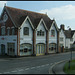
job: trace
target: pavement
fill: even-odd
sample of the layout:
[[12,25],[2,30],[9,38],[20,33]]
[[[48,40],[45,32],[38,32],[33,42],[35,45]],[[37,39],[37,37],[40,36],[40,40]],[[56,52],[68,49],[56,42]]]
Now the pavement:
[[[49,74],[67,74],[63,71],[64,67],[65,63],[66,63],[70,60],[64,60],[59,62],[58,62],[52,65],[49,70]],[[73,59],[75,59],[74,57]]]
[[[69,61],[70,60],[65,60],[58,62],[52,65],[49,70],[49,74],[66,74],[63,70],[65,63]],[[75,52],[74,50],[73,53]],[[75,59],[74,57],[73,59]]]
[[57,63],[54,64],[54,66],[53,64],[49,70],[49,74],[67,74],[65,73],[64,73],[63,69],[66,62],[68,62],[68,60],[63,60],[65,61],[61,61]]

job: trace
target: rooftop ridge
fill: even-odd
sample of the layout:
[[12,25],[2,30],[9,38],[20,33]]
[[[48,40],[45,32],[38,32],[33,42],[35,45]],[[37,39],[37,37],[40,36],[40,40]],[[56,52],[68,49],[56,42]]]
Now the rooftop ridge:
[[23,9],[15,8],[15,7],[3,6],[7,8],[12,8],[13,9],[25,11],[38,14],[42,15],[46,15],[47,17],[47,15],[42,13],[31,11]]

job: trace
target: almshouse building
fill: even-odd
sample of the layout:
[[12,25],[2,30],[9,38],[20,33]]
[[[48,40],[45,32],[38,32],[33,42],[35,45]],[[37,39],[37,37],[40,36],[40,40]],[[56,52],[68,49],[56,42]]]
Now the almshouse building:
[[61,24],[60,26],[59,33],[59,46],[62,47],[63,45],[64,49],[70,49],[75,40],[75,30],[71,30],[71,28],[70,28],[67,30],[65,30],[65,25]]
[[1,56],[3,54],[11,55],[12,56],[16,56],[14,55],[19,56],[34,55],[41,55],[51,53],[55,53],[59,52],[59,30],[55,21],[56,20],[52,20],[45,14],[38,13],[30,11],[14,8],[6,6],[5,5],[1,15],[0,22],[0,52]]

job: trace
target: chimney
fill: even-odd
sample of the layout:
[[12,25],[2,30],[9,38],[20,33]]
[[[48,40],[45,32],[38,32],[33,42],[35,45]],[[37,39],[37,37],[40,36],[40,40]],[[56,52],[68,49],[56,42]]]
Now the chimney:
[[71,28],[68,29],[71,31]]
[[65,30],[65,26],[66,25],[62,24],[60,25],[60,29],[61,29]]

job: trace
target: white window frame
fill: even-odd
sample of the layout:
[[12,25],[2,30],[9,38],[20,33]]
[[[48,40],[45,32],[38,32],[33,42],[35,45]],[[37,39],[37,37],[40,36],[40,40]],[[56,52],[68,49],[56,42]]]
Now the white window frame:
[[[51,31],[51,37],[55,37],[55,31],[53,28]],[[53,30],[54,32],[52,32]]]
[[37,36],[44,36],[45,32],[44,34],[44,31],[40,30],[41,31],[37,31]]
[[63,41],[63,37],[60,37],[60,41]]
[[[29,29],[29,27],[28,27],[24,27],[23,30],[23,35],[28,36],[29,36]],[[28,30],[27,32],[28,32],[27,34],[26,32],[25,34],[25,29],[27,28]]]

